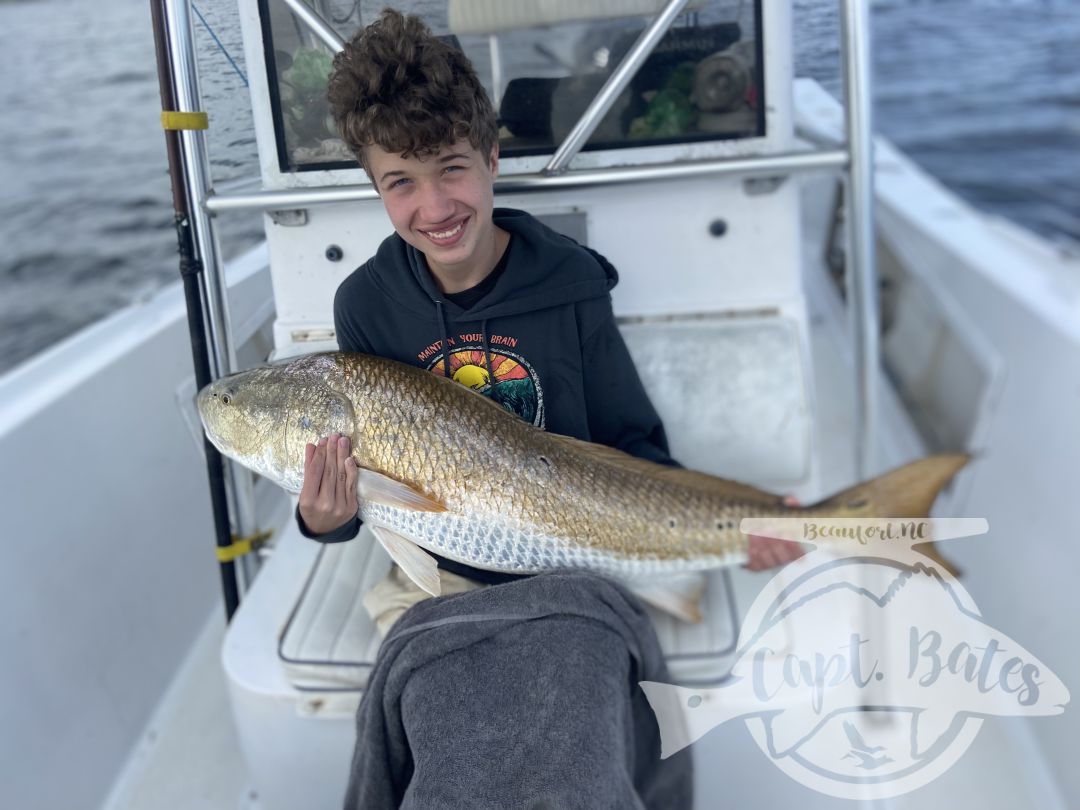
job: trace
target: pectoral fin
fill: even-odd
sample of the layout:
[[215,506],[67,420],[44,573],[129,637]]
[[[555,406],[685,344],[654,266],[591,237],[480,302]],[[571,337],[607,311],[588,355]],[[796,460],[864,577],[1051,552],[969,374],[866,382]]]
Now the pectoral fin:
[[706,585],[705,575],[698,573],[688,573],[647,582],[627,582],[627,587],[645,602],[660,610],[689,623],[699,623],[702,619],[700,604]]
[[399,508],[428,512],[445,512],[447,507],[409,485],[367,468],[359,469],[358,484],[359,495],[362,500]]
[[408,538],[384,527],[373,526],[372,531],[379,542],[395,562],[417,586],[433,596],[440,596],[441,586],[436,560]]

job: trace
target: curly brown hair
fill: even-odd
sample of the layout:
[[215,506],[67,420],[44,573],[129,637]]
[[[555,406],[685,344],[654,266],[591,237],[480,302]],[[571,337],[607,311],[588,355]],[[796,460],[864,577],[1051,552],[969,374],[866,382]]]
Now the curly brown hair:
[[373,144],[406,157],[432,157],[444,147],[465,139],[482,154],[488,155],[497,142],[498,132],[495,111],[469,59],[457,48],[436,38],[420,18],[386,8],[375,22],[360,30],[335,57],[327,88],[330,110],[342,138],[371,177],[371,171],[364,158],[364,148]]

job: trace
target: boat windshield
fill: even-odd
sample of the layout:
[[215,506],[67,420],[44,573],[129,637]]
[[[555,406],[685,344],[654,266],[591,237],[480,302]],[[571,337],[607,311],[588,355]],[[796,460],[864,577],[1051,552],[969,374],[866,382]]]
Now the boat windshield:
[[[531,0],[409,0],[393,4],[399,11],[421,15],[436,35],[448,37],[469,56],[497,107],[500,126],[500,152],[503,157],[552,154],[664,4],[663,0],[557,0],[541,3]],[[605,116],[583,149],[612,150],[661,144],[759,137],[765,135],[764,88],[760,42],[761,0],[691,0]],[[333,54],[281,0],[260,0],[268,75],[281,172],[355,168],[355,162],[334,131],[324,94]],[[306,0],[345,40],[377,16],[385,0]]]

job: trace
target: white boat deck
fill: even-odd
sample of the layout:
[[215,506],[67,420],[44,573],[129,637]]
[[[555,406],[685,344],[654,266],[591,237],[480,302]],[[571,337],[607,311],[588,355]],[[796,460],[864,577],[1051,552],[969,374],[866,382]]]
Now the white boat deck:
[[164,808],[184,808],[188,810],[231,810],[256,807],[249,774],[242,758],[231,714],[220,654],[224,637],[224,613],[219,604],[209,620],[169,692],[151,721],[136,751],[130,759],[127,773],[118,781],[112,796],[104,806],[108,810],[160,810]]

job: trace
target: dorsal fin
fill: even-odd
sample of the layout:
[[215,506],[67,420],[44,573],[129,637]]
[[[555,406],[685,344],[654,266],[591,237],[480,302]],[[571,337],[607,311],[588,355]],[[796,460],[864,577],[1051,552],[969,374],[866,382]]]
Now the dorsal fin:
[[596,463],[612,466],[635,475],[644,475],[670,482],[679,486],[709,494],[718,494],[764,506],[774,506],[783,505],[781,497],[749,485],[697,471],[665,465],[632,456],[622,451],[610,447],[556,434],[545,435],[557,445],[563,445],[569,450],[585,457]]

